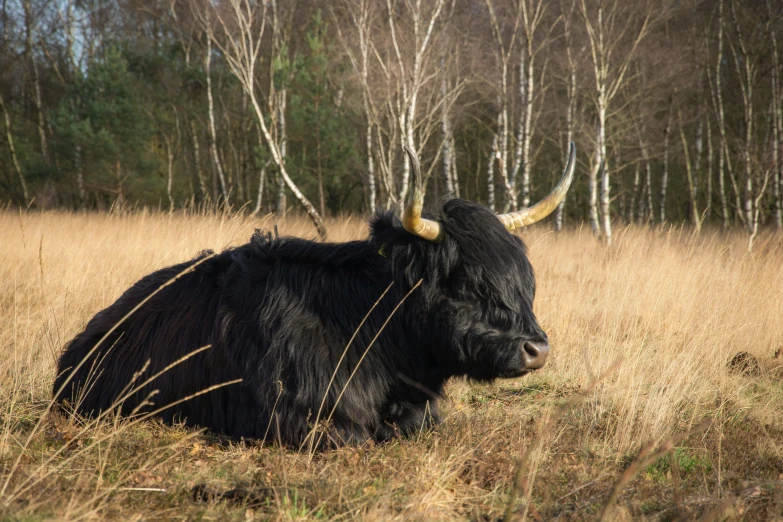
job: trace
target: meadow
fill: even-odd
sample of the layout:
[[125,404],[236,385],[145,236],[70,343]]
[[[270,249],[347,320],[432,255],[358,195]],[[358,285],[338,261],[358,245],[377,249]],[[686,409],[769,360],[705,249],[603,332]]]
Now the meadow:
[[[95,313],[112,303],[128,286],[150,271],[192,258],[203,249],[220,249],[248,241],[255,228],[279,227],[280,235],[314,236],[306,219],[146,212],[123,215],[0,211],[0,520],[552,520],[709,519],[781,520],[783,511],[783,236],[764,231],[749,255],[744,234],[705,230],[695,237],[687,227],[618,228],[611,249],[596,240],[585,226],[554,234],[547,223],[522,232],[537,276],[536,314],[553,347],[546,367],[530,376],[483,385],[456,379],[449,383],[442,407],[444,422],[437,429],[381,445],[343,448],[314,455],[251,441],[227,441],[204,431],[111,417],[95,423],[48,409],[57,355]],[[361,238],[368,233],[364,217],[328,221],[331,241]]]

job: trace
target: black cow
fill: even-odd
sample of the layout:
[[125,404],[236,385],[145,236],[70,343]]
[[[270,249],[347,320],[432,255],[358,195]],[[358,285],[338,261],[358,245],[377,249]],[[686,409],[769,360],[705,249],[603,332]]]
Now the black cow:
[[[572,144],[569,162],[555,191],[528,210],[497,216],[481,205],[457,199],[446,202],[437,217],[421,218],[422,199],[418,161],[409,149],[415,184],[401,223],[392,212],[381,212],[371,220],[368,240],[328,244],[256,233],[248,244],[216,254],[205,252],[193,260],[157,271],[136,283],[113,304],[97,314],[63,350],[54,387],[55,398],[84,415],[93,415],[119,407],[125,415],[154,412],[168,422],[180,421],[234,437],[265,438],[296,446],[308,441],[308,434],[320,433],[320,444],[359,443],[370,438],[381,440],[410,433],[437,420],[436,400],[449,376],[463,376],[480,381],[520,376],[543,365],[550,346],[533,312],[535,278],[522,241],[508,231],[541,219],[560,203],[573,177],[575,151]],[[240,378],[242,382],[214,387]]]

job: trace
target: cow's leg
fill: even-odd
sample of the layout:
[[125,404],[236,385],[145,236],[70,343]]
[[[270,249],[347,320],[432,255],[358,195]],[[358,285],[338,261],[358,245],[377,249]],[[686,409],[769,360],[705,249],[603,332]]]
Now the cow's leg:
[[399,436],[407,437],[419,432],[430,429],[440,422],[438,412],[434,401],[427,401],[422,403],[401,402],[390,404],[387,408],[381,422],[374,432],[374,440],[381,442]]
[[351,424],[350,426],[335,426],[331,429],[329,438],[332,445],[337,446],[349,445],[354,446],[360,446],[370,438],[372,434],[364,427]]
[[310,448],[311,443],[318,451],[322,451],[347,446],[360,446],[373,436],[373,433],[363,426],[348,422],[342,422],[338,420],[328,424],[328,426],[322,424],[314,433],[311,425],[304,442],[304,447]]

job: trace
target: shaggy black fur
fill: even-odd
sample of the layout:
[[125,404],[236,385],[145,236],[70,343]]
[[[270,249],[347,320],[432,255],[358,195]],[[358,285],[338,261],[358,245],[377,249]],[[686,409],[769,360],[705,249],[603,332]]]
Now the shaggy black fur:
[[322,419],[328,415],[365,349],[402,298],[419,280],[423,281],[398,310],[369,351],[338,404],[329,428],[330,441],[356,443],[408,434],[437,419],[434,400],[449,377],[463,375],[480,381],[525,374],[522,350],[524,340],[546,341],[532,310],[536,281],[522,241],[508,232],[487,208],[461,200],[450,200],[437,218],[445,231],[441,243],[428,242],[406,232],[392,213],[380,213],[372,220],[369,240],[327,245],[295,238],[275,239],[257,232],[249,243],[214,256],[160,291],[113,332],[71,378],[72,371],[113,325],[142,300],[202,257],[148,274],[98,315],[67,345],[60,359],[54,393],[66,384],[58,400],[67,400],[86,416],[110,408],[123,389],[148,360],[150,364],[137,383],[201,346],[213,345],[167,372],[124,402],[122,411],[129,414],[155,389],[155,409],[214,385],[238,378],[244,381],[206,393],[162,412],[165,422],[182,421],[236,437],[269,438],[293,445],[301,444],[310,430],[334,368],[359,323],[391,282],[395,282],[359,332],[329,389]]

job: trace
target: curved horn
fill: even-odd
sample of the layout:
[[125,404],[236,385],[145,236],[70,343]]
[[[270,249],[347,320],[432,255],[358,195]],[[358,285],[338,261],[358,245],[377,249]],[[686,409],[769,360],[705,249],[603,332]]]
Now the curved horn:
[[418,160],[414,151],[405,144],[404,149],[410,160],[413,177],[413,182],[408,202],[403,213],[402,222],[404,229],[413,234],[426,240],[433,241],[438,241],[441,237],[442,231],[441,226],[438,222],[421,217],[423,206],[423,195],[420,169]]
[[557,186],[543,199],[533,206],[523,210],[509,213],[501,214],[497,216],[504,225],[510,231],[522,227],[530,225],[548,216],[563,201],[573,179],[576,157],[576,149],[574,143],[570,142],[570,150],[569,159],[562,176]]

